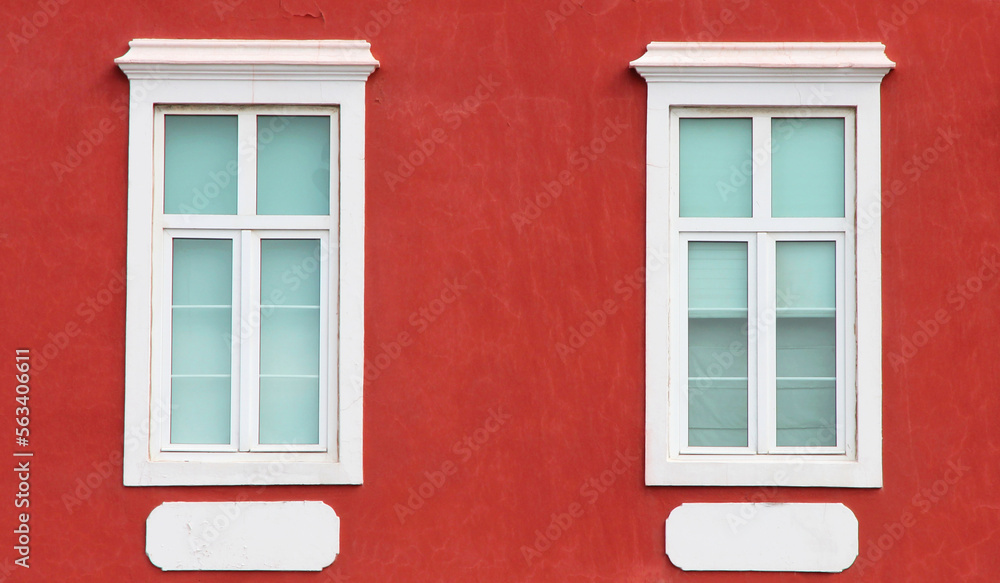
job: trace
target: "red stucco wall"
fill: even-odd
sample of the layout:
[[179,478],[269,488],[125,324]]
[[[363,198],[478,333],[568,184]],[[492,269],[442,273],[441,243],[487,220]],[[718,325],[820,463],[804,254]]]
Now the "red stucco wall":
[[[1000,4],[985,0],[816,1],[738,0],[672,1],[633,0],[441,1],[236,0],[151,2],[115,0],[6,0],[0,8],[0,356],[0,456],[30,449],[30,569],[14,566],[17,476],[7,470],[0,489],[0,581],[535,581],[623,582],[702,581],[994,581],[1000,578],[1000,363],[997,344],[1000,330]],[[127,81],[113,62],[135,37],[204,38],[366,38],[381,66],[367,83],[366,356],[373,366],[365,386],[365,483],[362,487],[128,488],[122,487],[124,294],[127,157]],[[884,488],[880,489],[652,488],[643,486],[644,386],[644,312],[645,82],[627,67],[654,40],[882,41],[898,67],[883,81]],[[321,574],[161,574],[144,555],[144,519],[161,501],[323,499],[342,517],[342,554]],[[861,557],[844,575],[682,573],[664,556],[664,519],[681,502],[747,500],[845,502],[859,517]],[[16,348],[32,348],[30,447],[14,446]],[[562,349],[590,318],[597,330],[580,348]],[[558,518],[555,540],[540,539],[556,514]]]

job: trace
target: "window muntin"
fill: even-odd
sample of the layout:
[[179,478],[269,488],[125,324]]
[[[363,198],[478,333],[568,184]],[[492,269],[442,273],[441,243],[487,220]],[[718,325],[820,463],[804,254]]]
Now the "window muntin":
[[853,272],[853,241],[847,236],[853,225],[853,110],[849,108],[672,108],[671,117],[672,198],[677,245],[673,282],[675,334],[672,345],[686,355],[676,359],[671,387],[679,406],[672,409],[680,429],[671,449],[674,456],[796,454],[849,455],[855,433],[853,418],[853,373],[845,366],[854,344],[847,314],[854,311],[845,274]]
[[168,404],[169,416],[151,434],[153,451],[162,459],[241,459],[247,455],[270,460],[265,452],[293,452],[306,456],[336,451],[336,374],[337,366],[336,325],[337,259],[330,242],[337,237],[336,193],[330,171],[336,171],[338,111],[336,107],[204,107],[172,106],[156,108],[153,151],[164,153],[156,162],[154,189],[154,225],[162,225],[162,289],[171,291],[166,313],[154,314],[154,354],[162,355],[162,374],[153,387],[153,399]]

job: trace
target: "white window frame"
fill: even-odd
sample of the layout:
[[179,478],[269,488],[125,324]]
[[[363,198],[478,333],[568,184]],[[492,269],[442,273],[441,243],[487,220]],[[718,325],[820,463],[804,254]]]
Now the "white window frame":
[[[646,415],[646,485],[723,485],[881,487],[881,324],[880,169],[880,81],[894,65],[885,55],[882,43],[652,43],[632,65],[648,85],[647,152]],[[686,238],[707,241],[742,237],[753,246],[760,240],[765,246],[756,253],[773,253],[775,238],[838,240],[838,311],[838,368],[843,371],[844,389],[838,399],[838,445],[833,448],[776,448],[769,434],[740,451],[709,451],[704,448],[685,449],[686,435],[686,292]],[[748,117],[768,111],[785,118],[798,109],[804,117],[836,111],[853,117],[854,143],[847,146],[846,216],[842,219],[761,219],[752,233],[732,222],[748,219],[680,219],[677,191],[677,115],[719,115],[720,109],[728,115]],[[769,137],[755,124],[754,147],[766,142],[765,160],[754,164],[754,190],[769,182]],[[770,427],[769,399],[766,394],[752,401],[751,426]],[[756,282],[751,268],[751,288],[766,296],[768,279],[766,272]],[[750,297],[752,317],[760,317],[764,307]],[[768,353],[755,359],[766,366]],[[757,208],[754,216],[770,216]],[[667,257],[665,266],[656,258]]]
[[[714,454],[756,455],[765,454],[844,454],[844,460],[853,457],[856,432],[855,418],[847,412],[855,410],[855,391],[847,391],[846,386],[854,386],[854,369],[846,367],[846,362],[854,362],[856,340],[853,327],[846,326],[844,314],[854,314],[854,293],[846,287],[846,273],[853,273],[854,239],[846,236],[854,223],[854,206],[846,202],[855,199],[854,164],[845,167],[845,212],[842,218],[771,218],[771,149],[769,145],[773,118],[842,118],[845,122],[845,161],[854,160],[854,110],[846,108],[676,108],[671,110],[671,192],[679,192],[679,119],[684,118],[752,118],[753,127],[752,218],[726,218],[679,217],[679,196],[670,197],[670,224],[679,231],[670,237],[679,244],[671,280],[670,297],[679,299],[671,304],[671,320],[677,322],[670,343],[678,357],[673,359],[669,384],[680,406],[671,409],[671,457]],[[686,344],[688,333],[687,244],[692,241],[745,241],[748,247],[749,303],[749,321],[758,325],[756,339],[748,347],[748,445],[744,447],[687,447],[687,391],[682,390],[689,377]],[[775,392],[775,328],[771,323],[776,315],[775,294],[775,244],[780,241],[828,241],[836,243],[837,391],[836,416],[836,446],[782,447],[776,445]]]
[[[135,39],[126,54],[115,61],[130,80],[125,419],[124,483],[128,486],[187,485],[362,484],[364,228],[364,171],[365,81],[378,65],[365,41],[288,41]],[[233,445],[222,448],[169,446],[169,330],[172,237],[233,238],[234,244],[234,300],[239,300],[234,326],[240,324],[240,315],[259,303],[259,253],[260,237],[320,239],[327,252],[321,262],[322,336],[320,445],[287,447],[256,444],[253,426],[256,381],[245,382],[255,365],[251,350],[240,360],[239,408],[234,410]],[[331,115],[331,207],[329,216],[257,216],[254,210],[256,155],[240,153],[238,179],[240,197],[238,214],[223,217],[204,215],[169,215],[162,213],[162,126],[164,113],[237,113],[241,141],[257,138],[252,125],[256,115]]]

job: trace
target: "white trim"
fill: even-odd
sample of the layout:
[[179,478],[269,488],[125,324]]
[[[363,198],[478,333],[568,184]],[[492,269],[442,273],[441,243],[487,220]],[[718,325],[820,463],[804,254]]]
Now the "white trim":
[[333,563],[340,551],[340,519],[332,508],[319,501],[293,501],[267,502],[253,501],[249,502],[167,502],[155,507],[146,520],[146,553],[151,563],[165,571],[319,571]]
[[783,80],[789,82],[878,82],[895,64],[885,56],[883,44],[875,42],[790,43],[775,42],[654,42],[649,44],[645,55],[629,64],[648,81],[694,81],[699,82],[745,80],[752,82]]
[[[773,393],[770,387],[776,387],[776,330],[777,326],[776,313],[776,258],[774,238],[771,233],[758,231],[754,234],[757,242],[757,254],[751,259],[752,269],[756,276],[757,308],[752,320],[753,326],[768,322],[769,315],[775,318],[774,326],[763,325],[756,331],[754,344],[756,351],[758,375],[750,380],[755,386],[755,393],[757,406],[756,427],[757,434],[755,454],[769,453],[773,448],[776,441],[776,388]],[[772,198],[756,190],[756,184],[753,196],[755,200],[768,200]],[[770,184],[768,180],[766,193],[770,191]],[[770,208],[769,201],[766,206]]]
[[793,572],[840,572],[850,567],[858,555],[858,521],[853,512],[842,504],[818,503],[749,504],[743,503],[686,503],[672,510],[665,524],[666,553],[673,564],[684,571],[770,571]]
[[[846,303],[844,244],[849,225],[846,218],[771,218],[770,139],[773,119],[777,117],[842,117],[845,121],[845,161],[853,158],[854,111],[846,108],[803,109],[773,108],[767,109],[673,108],[671,115],[671,132],[678,135],[680,118],[752,118],[753,183],[752,194],[753,217],[725,219],[668,217],[670,221],[678,225],[680,252],[676,261],[680,267],[674,278],[672,296],[681,299],[675,306],[678,332],[673,341],[679,352],[685,352],[687,333],[687,249],[690,241],[746,241],[748,245],[749,323],[771,322],[777,314],[774,280],[775,268],[775,246],[778,241],[828,241],[836,243],[837,361],[836,446],[789,447],[776,445],[776,412],[775,327],[761,327],[753,339],[748,337],[748,444],[744,447],[690,447],[686,445],[687,391],[680,388],[687,385],[686,357],[681,357],[670,385],[677,393],[679,405],[672,411],[679,449],[671,447],[671,455],[762,454],[844,454],[846,435],[853,442],[855,434],[854,417],[847,413],[847,403],[854,404],[853,396],[845,395],[848,377],[853,378],[845,369],[846,343],[854,344],[853,330],[847,331],[844,318]],[[679,183],[677,146],[671,152],[671,182],[673,192],[677,192]],[[854,199],[852,166],[845,169],[845,201]],[[782,228],[772,233],[767,227],[777,225]],[[845,216],[853,215],[845,209]]]
[[[365,80],[378,65],[365,41],[287,41],[135,39],[128,52],[116,61],[130,81],[126,348],[125,449],[123,469],[125,485],[362,484],[364,236]],[[151,378],[160,378],[169,367],[151,327],[153,308],[170,300],[153,281],[153,258],[163,258],[163,229],[279,230],[287,228],[329,231],[330,264],[325,284],[330,291],[330,339],[339,338],[336,349],[329,351],[326,373],[336,391],[328,401],[331,452],[253,452],[254,462],[219,462],[212,452],[161,452],[155,437],[168,409],[151,397]],[[336,107],[331,129],[331,217],[250,216],[242,206],[239,215],[222,217],[162,215],[162,193],[157,186],[163,147],[153,138],[162,131],[162,109],[221,106],[233,111],[241,105],[253,105],[264,114],[295,106]],[[252,185],[255,177],[241,171],[238,182],[244,188]]]
[[[244,336],[242,327],[251,315],[260,315],[260,246],[259,239],[252,230],[237,231],[236,237],[239,241],[239,256],[234,258],[233,275],[239,278],[234,284],[234,289],[238,289],[240,309],[235,315],[233,345],[234,368],[242,381],[234,387],[234,397],[238,414],[238,451],[243,452],[251,451],[256,441],[259,422],[259,372],[260,326],[249,326],[249,334]],[[239,196],[238,199],[249,198],[256,200],[256,192],[247,197]],[[248,206],[243,201],[239,200],[238,207]],[[221,457],[219,461],[231,461]]]
[[129,44],[129,51],[115,61],[131,80],[142,79],[171,80],[256,80],[365,81],[379,64],[371,54],[369,42],[358,40],[292,40],[134,39]]
[[[882,486],[881,398],[881,275],[880,224],[876,221],[860,229],[856,225],[856,207],[871,208],[881,204],[879,87],[882,78],[894,65],[885,55],[882,43],[651,43],[645,55],[631,64],[648,84],[647,135],[647,263],[666,255],[671,268],[648,271],[646,293],[646,484],[651,485],[754,485],[876,487]],[[677,373],[681,352],[670,351],[670,346],[685,341],[677,335],[681,325],[672,321],[680,300],[671,283],[684,276],[679,270],[680,261],[668,259],[681,251],[681,232],[705,230],[736,233],[745,230],[736,219],[680,219],[678,213],[671,153],[677,150],[677,135],[671,116],[679,108],[740,108],[752,115],[760,108],[847,108],[853,112],[855,128],[846,128],[847,155],[846,212],[844,219],[766,219],[760,228],[772,235],[810,231],[845,234],[842,266],[846,274],[856,273],[855,288],[844,292],[844,314],[855,321],[845,321],[843,328],[857,330],[856,345],[847,338],[844,355],[846,398],[838,408],[848,423],[838,430],[838,453],[811,454],[782,448],[782,455],[718,455],[693,458],[679,455],[680,432],[675,414],[679,404],[669,389],[669,378]],[[849,425],[856,417],[856,431]]]

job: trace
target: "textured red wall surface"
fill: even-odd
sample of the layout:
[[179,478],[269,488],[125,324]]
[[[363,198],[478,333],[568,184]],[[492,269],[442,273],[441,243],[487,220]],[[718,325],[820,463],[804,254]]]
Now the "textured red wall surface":
[[[655,583],[665,581],[994,581],[1000,578],[1000,359],[996,358],[1000,324],[1000,3],[985,1],[580,0],[501,1],[249,0],[138,2],[119,0],[6,0],[0,10],[0,275],[0,388],[0,453],[14,466],[14,350],[27,347],[35,353],[31,400],[31,568],[14,567],[15,477],[8,469],[0,486],[0,575],[14,581],[563,581]],[[112,61],[136,38],[366,38],[380,64],[367,86],[366,357],[385,366],[365,382],[365,485],[358,487],[122,487],[120,462],[123,443],[124,296],[117,282],[126,264],[127,80]],[[884,487],[880,489],[654,488],[644,486],[644,291],[635,274],[644,263],[646,86],[628,66],[652,40],[801,41],[882,41],[897,66],[882,85],[884,407]],[[144,555],[144,518],[162,501],[237,500],[324,500],[343,518],[341,555],[325,573],[161,573]],[[664,556],[664,519],[683,501],[845,502],[859,517],[861,556],[852,568],[840,575],[682,573]],[[615,308],[579,349],[558,350],[608,300]],[[562,519],[555,540],[540,540],[554,516],[572,511],[577,516]],[[449,284],[462,292],[452,303],[438,301]],[[545,184],[561,181],[559,197],[546,199]],[[407,332],[409,345],[390,345]]]

